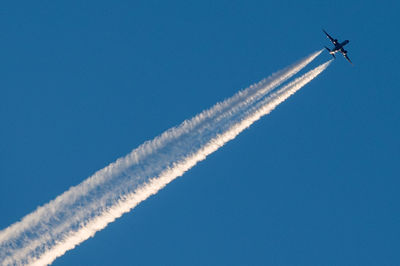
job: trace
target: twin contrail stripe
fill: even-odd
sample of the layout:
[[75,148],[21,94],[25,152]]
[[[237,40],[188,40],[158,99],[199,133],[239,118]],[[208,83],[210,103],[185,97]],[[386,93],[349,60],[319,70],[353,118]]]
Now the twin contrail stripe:
[[47,264],[90,237],[120,216],[133,208],[139,203],[158,191],[170,182],[188,170],[248,127],[262,116],[268,113],[287,98],[322,72],[331,63],[328,62],[308,72],[282,88],[272,91],[303,68],[317,56],[321,53],[318,51],[298,63],[251,87],[236,94],[230,98],[201,113],[197,116],[184,122],[179,126],[169,130],[153,140],[145,143],[127,155],[99,171],[80,184],[70,189],[52,201],[28,215],[18,222],[0,232],[0,264],[33,264],[40,265]]

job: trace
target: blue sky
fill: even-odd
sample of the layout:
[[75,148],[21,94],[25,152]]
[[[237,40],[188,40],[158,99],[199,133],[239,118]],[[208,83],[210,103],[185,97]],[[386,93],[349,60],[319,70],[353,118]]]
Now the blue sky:
[[[399,192],[400,134],[398,26],[399,3],[395,1],[336,1],[330,4],[319,1],[75,1],[63,2],[43,1],[39,4],[31,1],[3,3],[0,12],[0,74],[0,120],[2,124],[0,134],[0,228],[6,227],[139,145],[217,102],[330,43],[321,32],[322,27],[339,39],[349,39],[348,50],[354,67],[340,57],[320,76],[275,110],[186,174],[90,239],[55,261],[56,265],[400,265],[398,250],[400,237]],[[313,65],[331,59],[325,52]]]

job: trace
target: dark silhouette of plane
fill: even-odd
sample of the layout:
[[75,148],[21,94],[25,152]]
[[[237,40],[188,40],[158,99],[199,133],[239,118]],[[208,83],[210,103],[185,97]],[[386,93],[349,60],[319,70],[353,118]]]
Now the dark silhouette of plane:
[[348,41],[350,40],[346,40],[340,43],[337,39],[332,38],[324,29],[323,31],[329,39],[334,45],[334,48],[330,49],[329,48],[325,46],[325,47],[334,58],[336,58],[335,55],[335,53],[339,52],[351,63],[352,63],[348,56],[347,57],[347,52],[343,47],[350,42]]

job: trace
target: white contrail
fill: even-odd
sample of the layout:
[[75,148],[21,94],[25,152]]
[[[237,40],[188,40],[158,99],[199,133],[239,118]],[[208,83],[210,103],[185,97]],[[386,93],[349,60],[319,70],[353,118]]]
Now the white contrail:
[[[271,77],[251,86],[245,90],[239,92],[230,98],[201,113],[192,119],[184,121],[180,126],[168,130],[160,136],[151,141],[145,143],[124,158],[120,158],[116,162],[101,170],[81,184],[76,190],[86,191],[94,188],[107,180],[112,175],[118,174],[117,170],[125,168],[133,163],[138,163],[146,158],[146,156],[158,149],[163,147],[173,140],[178,138],[186,133],[196,130],[208,123],[213,119],[219,120],[225,117],[231,113],[239,110],[259,99],[271,90],[295,74],[303,68],[322,52],[317,51],[293,66],[279,72]],[[69,197],[76,198],[76,191],[69,190],[52,202],[53,204],[51,209],[40,208],[34,213],[28,215],[23,219],[24,223],[18,223],[0,232],[0,242],[9,238],[35,223],[43,222],[45,220],[40,216],[53,217],[47,214],[53,210],[58,210],[61,205],[72,201],[65,198]]]
[[[114,220],[182,174],[208,155],[230,140],[261,117],[269,112],[293,93],[320,73],[328,66],[328,62],[302,76],[283,88],[263,99],[262,90],[267,91],[268,86],[282,76],[259,86],[250,93],[235,102],[232,98],[202,113],[207,119],[196,117],[176,128],[168,131],[153,141],[146,143],[128,155],[100,171],[79,185],[72,188],[54,200],[27,216],[21,221],[0,232],[0,263],[5,264],[35,264],[39,265],[51,263],[54,259],[88,238]],[[168,133],[177,133],[176,138],[163,136]],[[233,98],[241,94],[246,94],[246,90],[236,94]],[[230,101],[231,106],[223,104]],[[204,122],[193,123],[202,119]]]

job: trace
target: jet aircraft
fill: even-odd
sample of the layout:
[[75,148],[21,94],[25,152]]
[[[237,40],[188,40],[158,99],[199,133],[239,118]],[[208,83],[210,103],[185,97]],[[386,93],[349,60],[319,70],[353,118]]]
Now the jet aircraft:
[[334,47],[331,49],[325,46],[325,47],[334,58],[336,58],[335,55],[335,53],[339,52],[351,63],[352,63],[348,56],[347,57],[347,52],[343,47],[350,42],[348,41],[350,40],[346,40],[340,43],[337,39],[332,38],[324,29],[323,31],[332,43],[333,43]]

